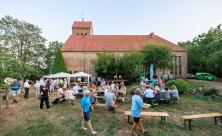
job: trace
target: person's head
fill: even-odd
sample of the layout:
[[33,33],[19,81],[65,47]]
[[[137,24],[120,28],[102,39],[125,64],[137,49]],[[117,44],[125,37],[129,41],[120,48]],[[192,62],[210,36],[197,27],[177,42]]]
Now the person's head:
[[140,95],[141,93],[141,89],[139,88],[137,88],[134,92],[135,95]]
[[26,82],[29,82],[28,78],[27,80],[26,78]]
[[89,90],[85,90],[84,92],[84,96],[87,97],[91,96],[90,95],[90,91]]
[[13,83],[16,83],[17,81],[17,79],[14,79]]
[[168,89],[169,88],[165,87],[165,91],[168,91]]
[[176,89],[176,86],[174,85],[172,85],[172,89]]

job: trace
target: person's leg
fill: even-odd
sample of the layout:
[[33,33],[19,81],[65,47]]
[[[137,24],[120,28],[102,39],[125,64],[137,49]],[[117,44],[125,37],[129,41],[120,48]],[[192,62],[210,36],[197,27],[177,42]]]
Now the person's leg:
[[27,88],[27,99],[29,95],[29,88]]
[[87,123],[88,126],[91,132],[93,132],[94,131],[91,124],[91,120],[90,119]]
[[47,96],[45,99],[45,102],[47,109],[50,109],[49,102],[49,98]]
[[85,130],[87,130],[87,128],[85,128],[84,123],[85,120],[84,117],[83,115],[81,125],[82,125],[81,128]]
[[18,93],[17,91],[15,98],[15,99],[18,104]]
[[25,88],[25,91],[24,98],[28,98],[29,88]]
[[140,119],[140,117],[133,117],[134,121],[134,123],[130,133],[131,135],[135,135],[135,131],[139,123]]
[[25,87],[24,99],[25,97],[26,99],[27,92]]
[[141,130],[141,132],[144,133],[144,128],[142,124],[142,120],[140,118],[139,123]]
[[131,135],[135,134],[135,131],[138,125],[138,121],[137,124],[135,121],[133,125],[133,126],[130,132],[130,134],[133,134]]
[[13,95],[13,103],[17,102],[16,101],[16,91],[12,91]]
[[43,104],[44,100],[45,99],[41,98],[40,103],[40,109],[43,109]]
[[38,94],[37,93],[37,88],[35,88],[35,93],[37,99]]

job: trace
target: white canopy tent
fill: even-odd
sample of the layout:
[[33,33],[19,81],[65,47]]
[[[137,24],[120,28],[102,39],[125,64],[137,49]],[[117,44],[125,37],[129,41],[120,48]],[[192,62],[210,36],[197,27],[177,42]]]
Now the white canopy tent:
[[71,76],[69,75],[71,74],[62,72],[60,73],[59,73],[48,76],[48,78],[67,78]]
[[91,75],[83,72],[80,72],[72,74],[71,73],[70,77],[76,77],[74,78],[80,77],[84,77],[88,79],[88,83],[89,81],[89,77],[91,77]]

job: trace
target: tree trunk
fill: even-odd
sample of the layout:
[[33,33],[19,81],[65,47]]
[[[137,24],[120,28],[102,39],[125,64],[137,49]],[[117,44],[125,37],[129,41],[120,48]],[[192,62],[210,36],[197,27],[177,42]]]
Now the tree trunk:
[[9,100],[8,91],[6,94],[6,109],[9,108]]
[[2,109],[2,98],[3,100],[2,95],[2,91],[0,89],[0,112],[1,114],[3,110]]

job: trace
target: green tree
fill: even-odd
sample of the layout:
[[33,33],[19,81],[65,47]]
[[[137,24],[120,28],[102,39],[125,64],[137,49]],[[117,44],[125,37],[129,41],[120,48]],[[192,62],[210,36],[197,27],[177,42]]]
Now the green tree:
[[3,82],[4,78],[9,77],[7,76],[18,78],[18,77],[20,78],[22,77],[21,72],[22,74],[22,67],[18,61],[13,56],[10,52],[9,49],[0,45],[0,81]]
[[53,64],[51,73],[53,74],[61,72],[67,72],[67,70],[66,66],[64,62],[64,59],[62,55],[61,50],[57,51],[54,63]]
[[63,44],[63,43],[57,41],[53,41],[49,43],[46,55],[46,59],[47,69],[46,68],[47,72],[47,73],[51,73],[53,64],[54,64],[56,56],[60,50]]
[[[203,33],[194,38],[192,41],[183,42],[179,42],[178,44],[188,49],[188,72],[192,73],[201,72],[199,71],[207,72],[211,72],[219,76],[222,74],[222,72],[219,72],[215,70],[215,64],[209,63],[211,61],[214,62],[214,57],[218,57],[218,54],[217,56],[213,55],[214,53],[219,51],[222,50],[222,32],[221,25],[216,26],[218,27],[212,28],[206,33]],[[209,60],[210,57],[210,61]]]
[[144,60],[144,56],[143,53],[136,51],[135,52],[125,53],[123,56],[123,62],[122,62],[124,69],[124,71],[129,72],[129,74],[128,72],[129,76],[134,76],[139,77],[137,76],[145,75],[146,71],[145,73],[145,69],[143,64]]
[[162,45],[154,44],[149,44],[147,45],[146,45],[142,51],[142,52],[144,56],[144,64],[147,69],[149,68],[151,64],[154,64],[155,70],[159,69],[164,70],[168,68],[171,68],[172,64],[172,55],[173,57],[171,49],[166,46]]
[[114,55],[113,54],[103,53],[97,53],[97,60],[93,62],[95,72],[96,72],[98,76],[102,77],[106,77],[106,78],[110,75],[114,73],[115,73],[117,64],[115,61],[116,60]]
[[215,52],[212,54],[210,56],[207,60],[208,67],[212,68],[208,70],[212,73],[215,73],[215,75],[220,75],[222,72],[222,50],[218,50],[220,51]]
[[17,68],[14,69],[14,73],[17,73],[23,77],[29,77],[35,75],[42,75],[44,74],[44,70],[46,67],[45,59],[46,51],[45,43],[46,39],[41,36],[41,29],[37,26],[24,21],[21,21],[10,16],[6,16],[0,19],[0,42],[2,46],[8,48],[10,53],[19,65],[21,65],[21,69],[17,69]]

